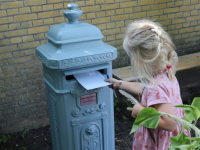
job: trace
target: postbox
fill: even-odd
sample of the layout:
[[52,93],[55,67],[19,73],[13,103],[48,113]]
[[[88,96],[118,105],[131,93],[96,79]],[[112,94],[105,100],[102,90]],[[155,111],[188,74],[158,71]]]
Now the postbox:
[[68,4],[68,10],[63,12],[65,17],[70,21],[61,23],[50,28],[47,34],[48,42],[36,48],[36,56],[42,61],[43,65],[44,78],[48,109],[53,150],[115,150],[114,125],[113,91],[106,86],[93,89],[87,90],[77,81],[73,75],[87,72],[96,71],[100,72],[106,79],[106,75],[112,76],[112,62],[117,56],[117,49],[107,44],[102,41],[103,36],[100,30],[95,26],[82,21],[78,21],[78,19],[82,14],[82,10],[77,10],[78,4]]

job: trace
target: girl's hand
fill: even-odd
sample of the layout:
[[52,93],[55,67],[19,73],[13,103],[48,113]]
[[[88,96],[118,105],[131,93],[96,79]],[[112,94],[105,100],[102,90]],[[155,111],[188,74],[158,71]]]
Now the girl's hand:
[[136,118],[139,113],[144,107],[145,106],[143,106],[139,103],[137,104],[136,104],[133,106],[132,115],[133,118]]
[[109,85],[109,88],[115,88],[113,89],[119,88],[119,82],[121,81],[113,78],[109,78],[111,79],[107,79],[104,81],[112,83],[112,85]]

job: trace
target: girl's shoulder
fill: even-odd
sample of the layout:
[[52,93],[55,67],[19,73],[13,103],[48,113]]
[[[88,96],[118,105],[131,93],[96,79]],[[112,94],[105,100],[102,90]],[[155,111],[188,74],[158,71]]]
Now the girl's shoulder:
[[166,93],[168,95],[170,95],[171,92],[169,91],[176,90],[174,91],[178,91],[180,90],[178,82],[176,76],[174,82],[171,82],[168,77],[167,74],[162,74],[160,75],[159,75],[156,77],[157,81],[157,83],[149,83],[148,89],[150,90],[148,91],[162,91]]
[[175,76],[175,80],[173,82],[169,80],[171,79],[169,79],[167,74],[162,74],[160,75],[159,75],[156,77],[157,81],[157,85],[156,83],[155,86],[160,86],[160,87],[164,86],[167,87],[165,86],[170,87],[174,87],[172,86],[176,87],[176,85],[180,85],[179,84],[176,77]]

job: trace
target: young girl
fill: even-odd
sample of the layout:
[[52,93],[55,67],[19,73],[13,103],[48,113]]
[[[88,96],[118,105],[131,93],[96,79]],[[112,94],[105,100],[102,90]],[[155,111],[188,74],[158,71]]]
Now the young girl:
[[[174,49],[174,45],[169,36],[158,23],[146,20],[139,21],[135,21],[128,26],[127,31],[125,35],[123,46],[129,57],[132,65],[136,68],[139,74],[141,82],[129,82],[117,80],[113,78],[105,80],[112,83],[114,88],[118,88],[133,94],[142,95],[141,103],[133,106],[132,116],[136,118],[139,112],[145,107],[154,107],[158,111],[167,113],[182,118],[184,117],[184,110],[175,107],[173,106],[182,104],[182,100],[180,94],[180,90],[178,82],[175,76],[175,70],[178,60],[177,54]],[[161,116],[159,121],[158,128],[154,129],[147,129],[146,127],[142,126],[134,133],[133,150],[167,150],[170,145],[170,136],[177,136],[179,132],[179,129],[175,120],[165,116]],[[189,135],[191,134],[185,130],[186,134]]]

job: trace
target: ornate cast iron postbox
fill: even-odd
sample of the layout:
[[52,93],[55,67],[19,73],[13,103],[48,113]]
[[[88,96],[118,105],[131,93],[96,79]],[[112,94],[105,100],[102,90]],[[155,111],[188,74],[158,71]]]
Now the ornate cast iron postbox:
[[113,96],[112,91],[106,86],[90,90],[86,90],[73,76],[75,74],[93,71],[99,71],[104,76],[108,75],[112,76],[112,60],[117,57],[117,49],[107,44],[102,41],[103,36],[100,30],[96,27],[82,21],[78,21],[78,19],[82,14],[82,10],[77,10],[78,4],[69,4],[68,9],[70,10],[64,11],[64,16],[68,18],[69,22],[60,23],[59,25],[53,26],[47,33],[48,43],[40,46],[36,48],[36,55],[43,63],[44,78],[46,91],[47,101],[53,147],[53,150],[115,150],[114,139],[114,119]]

